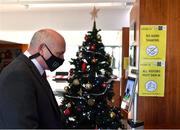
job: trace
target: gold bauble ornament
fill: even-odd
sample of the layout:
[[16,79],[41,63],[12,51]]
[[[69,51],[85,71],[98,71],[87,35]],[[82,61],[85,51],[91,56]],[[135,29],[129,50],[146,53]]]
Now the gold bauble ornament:
[[82,58],[83,57],[83,53],[81,51],[79,54],[79,58]]
[[82,89],[80,87],[80,89],[77,93],[81,96],[82,96]]
[[101,38],[101,35],[99,34],[98,33],[97,37],[100,41]]
[[69,87],[67,86],[64,87],[65,92],[68,92]]
[[89,106],[93,106],[95,102],[95,99],[88,99],[88,104]]
[[88,83],[85,85],[86,90],[87,88],[89,91],[92,87],[92,84]]
[[71,103],[69,102],[70,103],[66,104],[66,107],[69,108],[71,107]]
[[96,57],[95,59],[94,57],[92,60],[92,63],[96,63],[97,61]]
[[110,116],[113,120],[116,116],[117,115],[113,112],[112,113],[111,111]]
[[102,75],[106,75],[105,74],[106,71],[103,69],[100,70],[100,71]]
[[73,81],[73,85],[74,85],[78,86],[80,83],[78,79],[74,79]]

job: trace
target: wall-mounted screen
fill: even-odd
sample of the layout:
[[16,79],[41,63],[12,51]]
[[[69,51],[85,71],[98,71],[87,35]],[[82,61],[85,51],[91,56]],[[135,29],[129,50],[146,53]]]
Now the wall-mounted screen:
[[130,77],[128,77],[125,90],[121,104],[121,109],[123,109],[128,112],[129,111],[130,111],[134,96],[136,85],[136,81],[137,83],[136,78]]

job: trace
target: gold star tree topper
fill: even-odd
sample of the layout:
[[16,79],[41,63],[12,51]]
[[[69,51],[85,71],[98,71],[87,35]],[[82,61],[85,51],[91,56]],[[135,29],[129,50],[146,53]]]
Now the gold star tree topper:
[[97,14],[100,9],[98,9],[94,6],[93,10],[89,13],[92,15],[92,20],[94,20],[94,22],[97,17]]

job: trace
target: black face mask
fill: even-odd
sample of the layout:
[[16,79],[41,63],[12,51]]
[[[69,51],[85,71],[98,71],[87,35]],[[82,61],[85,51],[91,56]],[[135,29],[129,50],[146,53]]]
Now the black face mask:
[[[50,71],[54,71],[55,70],[60,66],[63,64],[64,60],[64,59],[59,58],[52,54],[52,53],[48,47],[46,46],[48,45],[45,45],[48,50],[51,54],[51,57],[48,59],[47,60],[41,55],[44,60],[46,63]],[[39,56],[41,54],[37,53],[33,55],[29,58],[31,59]]]

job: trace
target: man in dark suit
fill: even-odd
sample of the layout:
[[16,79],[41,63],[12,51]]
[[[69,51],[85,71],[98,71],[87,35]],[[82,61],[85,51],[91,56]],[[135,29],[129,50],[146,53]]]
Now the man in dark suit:
[[65,40],[60,34],[55,31],[51,29],[43,29],[36,32],[32,38],[30,45],[27,51],[19,56],[5,68],[3,70],[0,75],[0,128],[21,128],[25,129],[32,128],[44,128],[48,129],[55,128],[62,128],[60,112],[57,103],[50,86],[46,79],[43,75],[44,75],[45,70],[53,71],[63,64],[64,59],[65,45]]

